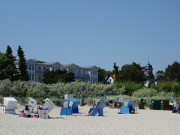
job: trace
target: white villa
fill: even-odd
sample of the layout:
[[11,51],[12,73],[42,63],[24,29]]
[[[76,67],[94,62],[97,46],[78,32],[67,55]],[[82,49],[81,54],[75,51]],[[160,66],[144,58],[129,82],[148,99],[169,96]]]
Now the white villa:
[[[94,83],[98,82],[98,70],[99,68],[95,66],[83,67],[81,67],[75,64],[71,64],[63,65],[58,62],[46,63],[41,63],[36,60],[31,59],[27,59],[29,60],[26,60],[28,75],[29,73],[29,81],[40,82],[42,82],[43,75],[44,71],[48,70],[53,71],[60,69],[61,70],[65,69],[66,70],[69,72],[73,72],[75,75],[75,80],[78,80],[82,82],[87,82]],[[18,69],[18,62],[16,62],[16,66]]]

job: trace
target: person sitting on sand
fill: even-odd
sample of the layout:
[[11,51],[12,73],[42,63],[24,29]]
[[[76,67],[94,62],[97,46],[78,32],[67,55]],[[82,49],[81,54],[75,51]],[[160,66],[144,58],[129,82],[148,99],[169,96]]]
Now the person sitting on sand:
[[135,114],[135,110],[131,104],[129,107],[129,111],[131,114]]
[[24,108],[21,112],[20,110],[21,114],[17,117],[28,117],[24,112]]
[[23,113],[18,116],[19,117],[32,118],[39,118],[39,114],[35,115],[29,115],[31,114],[27,115],[24,111],[24,108],[23,110],[19,112]]
[[93,112],[94,111],[89,110],[88,115],[86,116],[91,116]]
[[176,108],[177,112],[179,110],[180,102],[177,102]]
[[109,105],[112,109],[113,103],[112,99],[111,98],[109,101]]
[[91,116],[93,112],[94,111],[89,110],[88,115],[71,115],[74,116]]

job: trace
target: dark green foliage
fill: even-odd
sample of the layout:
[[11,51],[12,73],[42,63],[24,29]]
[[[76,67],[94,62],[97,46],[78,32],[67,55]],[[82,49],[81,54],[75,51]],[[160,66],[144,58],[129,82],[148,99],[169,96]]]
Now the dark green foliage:
[[180,63],[175,61],[172,65],[168,65],[168,66],[165,71],[165,80],[170,81],[175,81],[180,82]]
[[176,82],[161,82],[158,86],[152,85],[152,88],[156,89],[157,91],[158,89],[158,92],[164,91],[165,92],[174,92],[176,96],[180,96],[180,83]]
[[0,56],[0,65],[1,75],[0,79],[2,80],[3,79],[10,79],[11,81],[18,80],[18,72],[15,65],[15,60],[16,60],[14,56],[12,55],[12,51],[10,46],[7,46],[7,49],[5,54],[1,53]]
[[142,83],[128,82],[121,82],[123,83],[119,82],[115,82],[114,85],[115,87],[119,89],[120,88],[124,88],[125,90],[123,93],[123,94],[128,95],[130,95],[131,96],[133,92],[144,87]]
[[5,66],[6,68],[5,58],[5,54],[0,52],[0,80],[2,80],[6,79],[6,77],[4,72]]
[[43,80],[42,81],[47,84],[50,84],[60,82],[66,83],[74,81],[75,77],[74,73],[70,72],[65,71],[67,70],[57,70],[55,71],[45,71],[43,76]]
[[1,95],[5,97],[6,97],[14,95],[14,93],[11,88],[13,87],[13,86],[12,82],[8,79],[6,79],[1,81],[0,82],[0,95]]
[[116,80],[115,81],[119,82],[120,81],[119,74],[119,67],[115,65],[117,64],[115,62],[113,68],[114,68],[113,73],[114,75],[115,73]]
[[[0,52],[0,74],[3,74],[3,69],[6,67],[5,62],[5,54]],[[1,81],[3,79],[5,78],[1,78]],[[0,76],[1,77],[2,77],[2,75]]]
[[135,82],[139,83],[144,81],[144,75],[143,68],[139,65],[141,64],[137,64],[133,62],[132,64],[127,64],[123,66],[122,67],[120,71],[119,72],[120,81],[123,82]]
[[156,80],[158,81],[162,81],[164,77],[165,74],[163,70],[160,70],[156,72]]
[[105,69],[101,69],[101,67],[98,71],[98,82],[103,82],[104,80],[104,76],[107,75],[111,75],[113,73],[110,71],[106,71]]
[[18,62],[19,68],[19,79],[23,81],[28,81],[29,77],[28,78],[28,73],[26,69],[27,69],[26,61],[23,50],[22,50],[21,46],[19,46],[17,51],[19,59],[19,64]]
[[[141,98],[142,96],[149,97],[149,102],[151,98],[152,95],[154,99],[159,99],[159,97],[164,98],[164,100],[167,96],[169,100],[170,99],[174,96],[173,92],[177,93],[176,94],[175,96],[180,96],[180,83],[176,82],[170,83],[171,82],[166,83],[162,83],[158,86],[152,86],[154,87],[150,89],[146,88],[143,88],[143,86],[144,85],[131,82],[121,83],[117,83],[117,82],[112,85],[98,84],[93,84],[82,82],[77,82],[77,81],[69,83],[63,84],[65,83],[48,84],[33,82],[27,82],[17,81],[11,82],[10,80],[6,79],[7,80],[0,81],[0,97],[11,96],[20,98],[22,100],[26,99],[26,97],[30,97],[35,98],[38,102],[42,104],[44,99],[48,97],[49,98],[58,105],[60,105],[61,98],[62,99],[64,99],[64,94],[73,94],[74,98],[80,99],[80,93],[79,88],[83,88],[83,95],[84,99],[89,98],[88,102],[92,102],[91,100],[96,97],[103,99],[103,96],[106,91],[107,97],[114,95],[115,99],[116,99],[119,94],[122,98],[127,99],[132,99],[134,103],[137,99],[137,97]],[[132,93],[133,97],[129,97]],[[128,93],[130,95],[128,97],[127,95]]]
[[41,63],[46,63],[43,61],[37,60],[34,62]]

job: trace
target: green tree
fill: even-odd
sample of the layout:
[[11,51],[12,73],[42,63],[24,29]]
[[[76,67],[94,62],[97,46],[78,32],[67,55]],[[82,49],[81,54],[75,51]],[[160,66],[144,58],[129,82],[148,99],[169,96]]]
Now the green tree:
[[165,71],[165,80],[170,81],[175,81],[180,82],[180,63],[175,61],[172,65],[168,65],[168,66]]
[[156,73],[156,80],[158,81],[162,81],[164,77],[165,74],[163,70],[158,70]]
[[5,78],[5,76],[3,71],[6,65],[5,64],[5,54],[0,52],[0,80],[6,79]]
[[104,78],[107,74],[108,76],[112,74],[112,72],[111,71],[107,71],[104,69],[99,68],[98,73],[98,80],[99,82],[103,82],[104,80]]
[[16,60],[14,56],[12,54],[12,50],[10,46],[8,44],[5,54],[2,54],[1,52],[1,57],[0,59],[2,60],[0,65],[1,73],[1,79],[10,79],[11,81],[18,80],[18,73],[17,69],[15,65],[15,60]]
[[113,74],[115,74],[115,77],[117,82],[120,81],[119,74],[119,67],[115,65],[117,64],[115,62],[113,66],[114,70],[113,71],[112,70]]
[[74,73],[70,72],[68,72],[65,70],[58,70],[54,71],[45,71],[43,75],[43,83],[49,84],[58,83],[56,82],[61,82],[65,83],[72,82],[75,80],[75,76]]
[[127,64],[123,66],[122,67],[120,71],[119,72],[120,81],[125,82],[127,81],[132,82],[138,82],[136,83],[143,82],[144,80],[144,75],[143,68],[139,65],[141,64],[137,64],[134,62],[131,64]]
[[28,81],[29,77],[28,78],[28,73],[26,69],[27,69],[26,61],[23,50],[22,50],[21,46],[19,46],[17,52],[19,59],[19,64],[18,62],[19,68],[19,73],[20,71],[19,75],[19,79],[24,81]]

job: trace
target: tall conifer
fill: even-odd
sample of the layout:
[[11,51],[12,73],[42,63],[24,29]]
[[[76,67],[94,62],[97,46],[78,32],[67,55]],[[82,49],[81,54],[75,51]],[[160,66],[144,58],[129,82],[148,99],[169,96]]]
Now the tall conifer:
[[5,76],[6,79],[10,79],[11,81],[18,80],[18,73],[17,69],[15,65],[15,60],[16,60],[12,53],[12,50],[10,46],[8,44],[7,49],[5,53],[4,67],[3,72]]
[[26,61],[23,50],[22,50],[21,46],[19,46],[17,51],[19,59],[19,64],[18,62],[19,68],[19,73],[20,71],[19,78],[19,79],[24,81],[28,81],[29,77],[28,78],[28,73],[26,69],[27,69]]

